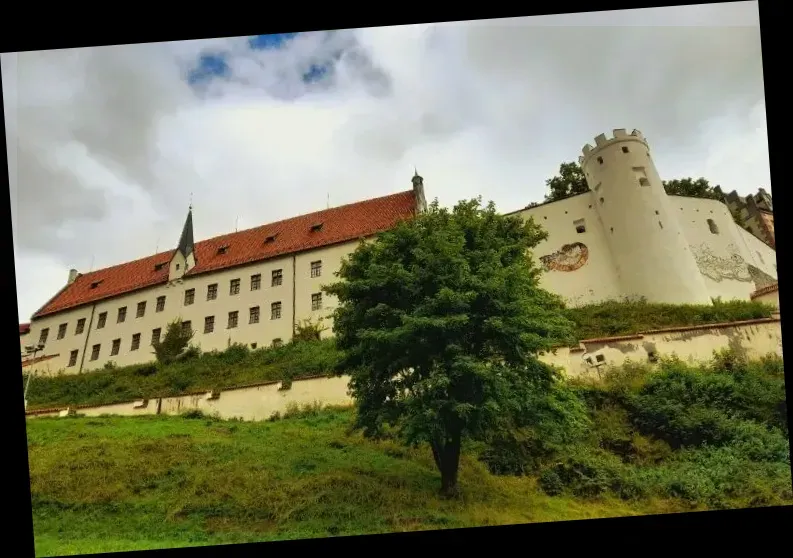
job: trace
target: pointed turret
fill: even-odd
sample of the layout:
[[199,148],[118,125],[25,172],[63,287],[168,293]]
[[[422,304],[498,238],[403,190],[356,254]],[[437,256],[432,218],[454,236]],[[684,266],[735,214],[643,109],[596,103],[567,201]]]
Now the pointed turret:
[[192,205],[188,208],[188,213],[182,231],[177,248],[170,263],[169,281],[179,280],[190,269],[196,266],[196,260],[194,250],[194,240],[192,210]]
[[423,179],[414,167],[414,175],[412,179],[412,183],[416,206],[416,213],[424,213],[427,209],[427,205],[424,190]]
[[189,207],[188,213],[180,238],[177,250],[181,252],[185,258],[192,254],[194,250],[194,239],[193,230],[192,211],[192,207]]

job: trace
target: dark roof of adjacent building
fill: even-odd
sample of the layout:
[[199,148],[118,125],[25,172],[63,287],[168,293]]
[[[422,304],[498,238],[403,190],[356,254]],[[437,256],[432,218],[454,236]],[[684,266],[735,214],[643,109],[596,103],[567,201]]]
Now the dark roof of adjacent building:
[[[237,266],[368,237],[392,228],[401,221],[413,217],[416,211],[416,193],[412,190],[332,208],[201,241],[193,245],[192,222],[192,210],[189,214],[177,248],[185,255],[191,251],[195,253],[196,265],[185,274],[190,276],[227,269]],[[162,284],[167,283],[169,275],[169,264],[176,250],[172,250],[137,260],[79,275],[32,316],[37,318]]]

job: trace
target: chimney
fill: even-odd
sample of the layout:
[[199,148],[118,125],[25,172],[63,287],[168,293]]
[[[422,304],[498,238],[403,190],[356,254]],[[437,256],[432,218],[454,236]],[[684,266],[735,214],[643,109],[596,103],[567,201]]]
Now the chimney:
[[77,270],[75,269],[70,269],[68,277],[68,281],[67,285],[71,284],[75,281],[79,274]]

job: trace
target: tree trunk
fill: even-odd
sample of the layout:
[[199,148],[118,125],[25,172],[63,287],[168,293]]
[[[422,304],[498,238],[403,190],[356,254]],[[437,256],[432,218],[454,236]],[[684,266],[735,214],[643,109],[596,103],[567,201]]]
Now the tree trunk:
[[457,496],[459,492],[458,485],[458,475],[461,445],[461,438],[459,434],[453,434],[447,438],[446,442],[443,447],[443,451],[440,453],[441,493],[442,497],[451,498]]

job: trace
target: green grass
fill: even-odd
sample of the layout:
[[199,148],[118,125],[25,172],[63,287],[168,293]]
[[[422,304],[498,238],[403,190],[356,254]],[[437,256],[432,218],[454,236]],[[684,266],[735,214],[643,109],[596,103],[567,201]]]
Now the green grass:
[[255,383],[330,374],[339,357],[334,341],[330,339],[313,342],[290,343],[280,347],[270,347],[251,350],[242,345],[233,345],[223,352],[208,352],[160,367],[154,363],[105,369],[76,375],[67,374],[46,378],[37,377],[32,380],[28,395],[28,409],[73,405],[99,405],[137,399],[173,396],[189,391],[221,389]]
[[630,503],[607,497],[587,500],[547,496],[537,489],[534,478],[494,477],[469,452],[462,460],[461,476],[462,500],[450,501],[438,498],[439,476],[426,449],[407,449],[392,442],[372,442],[349,432],[353,410],[329,409],[308,416],[261,423],[230,422],[198,418],[168,417],[36,419],[27,422],[35,538],[37,556],[272,540],[547,521],[669,512],[690,509],[685,504],[671,500],[651,500]]
[[565,311],[568,318],[576,324],[575,336],[580,340],[612,336],[629,335],[657,329],[739,321],[771,317],[773,310],[771,306],[760,302],[736,301],[723,302],[716,300],[713,305],[679,305],[650,303],[641,301],[611,301],[574,308],[569,308]]
[[[100,405],[129,400],[177,395],[189,391],[220,389],[254,383],[329,374],[341,357],[332,338],[317,342],[290,343],[281,347],[250,350],[235,344],[225,351],[207,353],[159,368],[154,363],[103,370],[76,375],[63,375],[50,378],[34,378],[28,394],[29,410],[68,405]],[[770,306],[752,302],[717,302],[712,306],[651,304],[640,302],[610,302],[565,310],[567,315],[576,325],[576,338],[582,339],[630,334],[660,328],[732,321],[769,317],[772,311]]]

